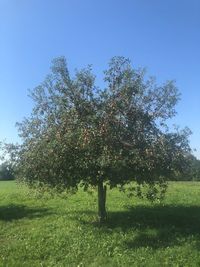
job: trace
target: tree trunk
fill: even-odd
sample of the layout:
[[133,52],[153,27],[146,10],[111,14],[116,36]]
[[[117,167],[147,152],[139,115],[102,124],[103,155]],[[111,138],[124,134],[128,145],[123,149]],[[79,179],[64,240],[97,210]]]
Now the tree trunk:
[[99,222],[102,223],[106,221],[107,217],[106,208],[105,203],[106,205],[106,186],[103,186],[103,181],[99,181],[98,186],[98,208]]

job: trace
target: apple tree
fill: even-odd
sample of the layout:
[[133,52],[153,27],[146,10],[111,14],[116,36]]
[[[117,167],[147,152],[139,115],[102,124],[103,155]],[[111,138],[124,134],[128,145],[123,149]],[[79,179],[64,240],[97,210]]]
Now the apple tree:
[[[24,181],[31,186],[36,184],[40,186],[46,185],[63,190],[67,188],[77,189],[80,185],[87,189],[90,185],[98,188],[98,210],[100,222],[106,221],[106,186],[119,187],[135,182],[138,186],[147,185],[149,189],[146,196],[152,200],[160,191],[165,192],[166,182],[172,176],[175,171],[180,170],[184,167],[186,156],[190,150],[188,142],[189,131],[187,129],[170,132],[166,122],[176,114],[175,107],[179,98],[179,93],[173,81],[168,81],[161,85],[157,85],[156,81],[153,77],[147,78],[144,69],[133,69],[130,60],[123,57],[116,57],[112,58],[107,69],[104,73],[103,88],[99,89],[95,84],[95,77],[90,66],[75,73],[74,78],[70,75],[65,58],[61,57],[53,60],[51,72],[41,84],[29,93],[35,105],[29,117],[17,124],[22,142],[17,151],[17,170],[18,178]],[[139,196],[141,191],[137,190]]]

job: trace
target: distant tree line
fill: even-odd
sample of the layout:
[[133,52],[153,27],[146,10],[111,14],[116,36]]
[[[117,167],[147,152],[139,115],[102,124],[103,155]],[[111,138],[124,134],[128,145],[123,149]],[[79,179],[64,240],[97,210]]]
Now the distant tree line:
[[0,180],[13,180],[15,177],[14,173],[14,169],[12,165],[13,164],[7,161],[3,162],[0,166]]
[[182,181],[200,181],[200,160],[195,157],[194,155],[190,154],[189,153],[188,159],[188,163],[184,170],[181,172],[176,172],[173,178],[173,180]]

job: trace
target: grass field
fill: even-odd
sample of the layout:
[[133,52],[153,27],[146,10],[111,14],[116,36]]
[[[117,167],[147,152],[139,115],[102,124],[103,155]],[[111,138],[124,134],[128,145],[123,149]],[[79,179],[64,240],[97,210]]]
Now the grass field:
[[56,197],[51,199],[47,197],[39,198],[24,189],[19,187],[13,182],[0,182],[0,266],[16,267],[53,266],[164,266],[200,266],[200,183],[192,182],[183,182],[171,183],[165,200],[159,204],[153,204],[136,199],[129,199],[126,195],[115,190],[108,191],[107,205],[109,214],[108,224],[100,228],[96,223],[96,194],[90,195],[82,191],[65,199]]

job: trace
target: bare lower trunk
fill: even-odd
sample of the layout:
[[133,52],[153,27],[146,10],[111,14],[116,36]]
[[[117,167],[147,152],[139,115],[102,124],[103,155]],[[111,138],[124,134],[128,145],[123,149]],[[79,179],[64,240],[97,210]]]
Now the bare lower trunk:
[[106,186],[103,186],[103,182],[101,180],[98,184],[98,208],[99,222],[102,223],[106,221],[107,217],[106,208],[105,203],[106,205]]

